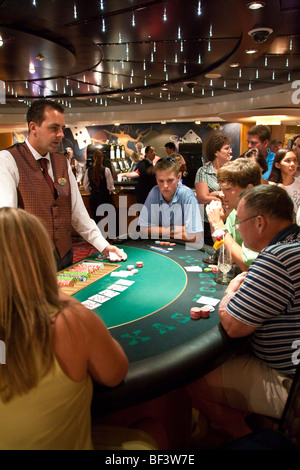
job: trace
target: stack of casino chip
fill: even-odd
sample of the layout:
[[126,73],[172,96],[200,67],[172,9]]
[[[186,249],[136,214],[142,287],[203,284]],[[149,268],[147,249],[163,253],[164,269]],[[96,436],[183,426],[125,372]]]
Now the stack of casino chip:
[[201,309],[198,307],[192,307],[190,311],[190,315],[191,319],[196,320],[200,319],[201,315]]
[[201,307],[192,307],[190,311],[190,315],[191,319],[196,320],[200,319],[201,318],[209,318],[210,312],[210,306],[207,306],[207,305],[200,308]]
[[80,264],[70,269],[70,271],[75,271],[86,272],[93,273],[99,270],[101,268],[97,265],[93,265],[89,264],[89,265],[84,264]]
[[86,275],[89,279],[94,271],[92,269],[90,270],[89,271],[88,266],[80,265],[78,265],[69,269],[69,272],[73,273],[77,273],[82,275]]
[[71,278],[60,276],[58,276],[57,279],[58,285],[62,287],[74,287],[76,280],[75,280]]
[[74,271],[72,272],[68,271],[64,271],[62,274],[62,276],[75,279],[76,281],[80,281],[85,282],[87,281],[88,275],[90,273],[82,273]]

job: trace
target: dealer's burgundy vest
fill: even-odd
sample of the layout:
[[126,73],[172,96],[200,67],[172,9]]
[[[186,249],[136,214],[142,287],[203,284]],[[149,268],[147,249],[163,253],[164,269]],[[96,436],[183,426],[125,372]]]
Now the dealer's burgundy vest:
[[11,153],[15,160],[18,167],[20,178],[18,188],[18,206],[35,215],[42,220],[55,247],[56,247],[61,258],[72,248],[71,234],[71,199],[70,184],[68,174],[67,160],[64,155],[54,154],[50,154],[54,178],[54,183],[57,193],[56,199],[54,198],[50,189],[42,173],[40,166],[30,151],[25,142],[21,144],[17,144],[7,150]]

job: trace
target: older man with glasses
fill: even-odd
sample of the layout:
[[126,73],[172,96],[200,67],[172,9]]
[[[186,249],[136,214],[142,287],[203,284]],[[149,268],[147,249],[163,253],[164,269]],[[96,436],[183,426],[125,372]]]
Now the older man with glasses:
[[252,431],[244,419],[250,412],[279,419],[283,411],[298,362],[295,352],[300,339],[300,227],[294,223],[295,218],[293,202],[285,190],[275,185],[260,185],[244,192],[238,205],[237,212],[241,234],[247,247],[260,253],[247,272],[240,274],[229,283],[219,307],[219,314],[222,326],[230,338],[249,337],[249,351],[240,352],[204,377],[189,386],[189,392],[192,396],[194,405],[208,418],[223,428],[235,439]]

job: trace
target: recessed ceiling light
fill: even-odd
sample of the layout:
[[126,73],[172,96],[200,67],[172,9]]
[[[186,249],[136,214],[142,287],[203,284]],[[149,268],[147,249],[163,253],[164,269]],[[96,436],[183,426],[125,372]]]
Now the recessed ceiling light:
[[240,64],[238,63],[232,63],[231,62],[230,67],[234,68],[239,67]]
[[255,1],[253,2],[249,2],[251,3],[247,4],[247,8],[252,10],[256,10],[264,7],[265,5],[265,3],[260,1]]
[[210,79],[214,79],[222,77],[221,76],[221,74],[217,73],[208,73],[204,75],[206,76],[205,77]]
[[248,54],[254,54],[258,51],[255,49],[247,49],[245,52]]

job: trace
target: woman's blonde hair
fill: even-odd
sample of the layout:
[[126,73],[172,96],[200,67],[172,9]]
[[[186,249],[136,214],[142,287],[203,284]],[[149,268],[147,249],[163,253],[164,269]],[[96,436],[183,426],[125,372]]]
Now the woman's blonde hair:
[[130,158],[132,162],[137,163],[143,159],[135,152],[131,152],[133,153],[130,156]]
[[20,395],[27,392],[37,385],[42,376],[50,370],[54,362],[54,357],[51,344],[51,312],[58,312],[62,307],[62,303],[59,299],[56,271],[56,266],[51,243],[46,230],[38,218],[21,209],[7,208],[0,208],[0,270],[1,274],[0,291],[0,339],[4,341],[6,352],[6,364],[0,366],[0,397],[3,402],[7,402],[15,395]]

